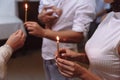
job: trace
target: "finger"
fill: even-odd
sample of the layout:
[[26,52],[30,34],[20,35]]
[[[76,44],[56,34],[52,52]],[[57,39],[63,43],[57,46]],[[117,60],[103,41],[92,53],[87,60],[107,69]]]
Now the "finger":
[[21,31],[22,30],[18,30],[13,34],[18,35],[20,35]]
[[53,15],[51,16],[47,16],[48,19],[53,20],[57,19],[59,18]]
[[65,48],[61,48],[59,49],[60,53],[66,53],[66,49]]
[[15,32],[11,34],[16,35],[20,30],[15,31],[17,32]]
[[23,24],[26,26],[35,24],[37,23],[32,21],[28,21]]
[[55,55],[55,59],[57,59],[58,53],[58,51],[56,51],[54,55]]
[[28,33],[31,35],[36,36],[37,38],[37,36],[34,31],[29,31]]
[[20,29],[18,33],[22,35],[23,33],[22,29],[21,31]]
[[[62,67],[60,63],[56,64],[58,65],[58,69],[65,74],[69,75],[69,77],[72,76],[74,76],[74,69],[73,71],[74,67],[73,69],[68,66],[62,64]],[[65,66],[66,66],[66,67],[65,68]]]
[[34,28],[30,26],[28,27],[27,28],[27,29],[29,32],[34,30]]
[[[61,55],[64,54],[66,52],[65,49],[61,48],[59,50],[59,54],[57,50],[55,53],[55,57],[56,59],[63,56]],[[60,55],[60,56],[59,57],[59,55]]]
[[60,73],[65,76],[70,78],[71,76],[68,71],[67,74],[65,71],[59,70]]
[[52,9],[53,7],[54,6],[49,6],[45,5],[43,8],[43,10]]
[[26,24],[26,28],[33,27],[34,27],[34,24],[30,23],[32,24]]
[[59,65],[60,66],[65,69],[68,70],[73,71],[74,65],[74,63],[70,61],[63,59],[59,58],[58,57],[57,62]]
[[24,42],[26,39],[26,37],[24,33],[23,33],[21,38]]
[[47,10],[45,14],[45,15],[49,16],[53,16],[52,15],[54,12],[51,10],[52,11],[48,10]]

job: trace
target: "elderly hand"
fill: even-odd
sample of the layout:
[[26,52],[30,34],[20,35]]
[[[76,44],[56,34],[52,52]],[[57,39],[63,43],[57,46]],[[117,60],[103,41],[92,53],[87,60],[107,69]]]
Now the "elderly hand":
[[32,22],[28,21],[30,22],[25,22],[25,26],[27,29],[29,34],[30,34],[37,37],[44,37],[45,29],[40,26],[37,22]]
[[19,30],[17,31],[10,36],[6,42],[6,44],[10,46],[13,50],[16,50],[20,48],[24,45],[25,39],[25,34],[21,31],[23,30]]

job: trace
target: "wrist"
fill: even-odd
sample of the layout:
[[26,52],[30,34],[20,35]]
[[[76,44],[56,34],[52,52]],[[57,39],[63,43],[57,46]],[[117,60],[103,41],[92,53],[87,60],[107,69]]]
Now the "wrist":
[[15,50],[8,44],[4,44],[4,48],[5,46],[9,51],[10,49],[11,53]]
[[48,33],[48,30],[47,29],[43,29],[43,36],[42,37],[46,38]]
[[84,56],[84,54],[80,53],[78,53],[76,57],[77,62],[78,61],[82,61],[81,60]]
[[86,68],[85,68],[81,66],[79,66],[78,69],[77,74],[78,76],[76,77],[84,79],[85,76],[83,75],[86,75]]

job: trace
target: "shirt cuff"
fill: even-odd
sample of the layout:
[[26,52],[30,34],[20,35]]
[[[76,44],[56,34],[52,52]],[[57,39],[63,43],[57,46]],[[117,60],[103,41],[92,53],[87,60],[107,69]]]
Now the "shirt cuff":
[[7,44],[3,45],[0,49],[1,49],[0,51],[1,57],[4,57],[2,58],[6,61],[4,62],[7,62],[11,56],[13,52],[13,49],[8,45]]
[[3,46],[6,47],[12,54],[13,51],[12,47],[6,44]]

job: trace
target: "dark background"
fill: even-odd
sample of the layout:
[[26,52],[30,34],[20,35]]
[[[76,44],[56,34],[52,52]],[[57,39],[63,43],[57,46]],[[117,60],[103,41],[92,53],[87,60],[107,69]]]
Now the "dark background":
[[[33,2],[28,2],[28,15],[27,20],[30,21],[34,21],[39,23],[37,18],[38,14],[38,11],[39,1],[33,1],[35,2],[31,1]],[[35,37],[28,34],[26,35],[28,35],[26,40],[24,48],[25,47],[27,49],[32,49],[41,48],[42,40],[41,38]],[[25,21],[24,22],[25,19],[25,7],[24,6],[25,2],[18,2],[18,9],[19,17],[24,23]]]

